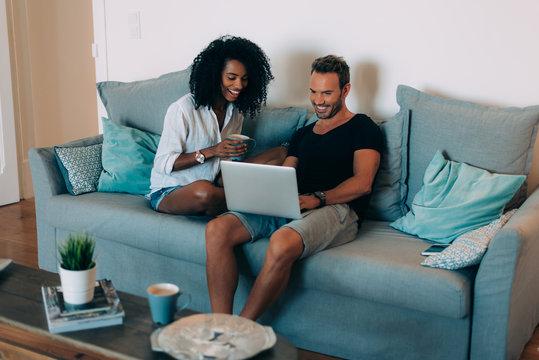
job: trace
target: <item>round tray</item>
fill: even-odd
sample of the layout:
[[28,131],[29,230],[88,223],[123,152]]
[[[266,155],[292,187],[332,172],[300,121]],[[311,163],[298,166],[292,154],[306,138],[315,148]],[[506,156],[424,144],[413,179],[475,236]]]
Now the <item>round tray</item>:
[[250,358],[257,354],[274,346],[276,342],[276,335],[271,327],[263,326],[251,320],[237,316],[224,314],[197,314],[180,319],[163,328],[156,330],[152,335],[152,349],[156,351],[162,351],[177,359],[187,360],[196,359],[222,359],[237,360]]

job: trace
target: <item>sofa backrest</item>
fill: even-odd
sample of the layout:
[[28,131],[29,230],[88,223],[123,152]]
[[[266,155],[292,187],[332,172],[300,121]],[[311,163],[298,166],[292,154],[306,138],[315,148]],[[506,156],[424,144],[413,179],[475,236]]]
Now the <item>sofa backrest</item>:
[[305,125],[307,117],[307,109],[299,107],[288,107],[286,108],[263,108],[261,112],[253,118],[246,118],[243,124],[242,133],[256,140],[256,146],[252,155],[258,154],[271,148],[289,142],[294,132]]
[[[433,96],[406,86],[400,85],[397,90],[397,100],[402,112],[409,112],[409,125],[408,150],[406,207],[410,208],[415,195],[420,190],[425,170],[436,152],[440,150],[451,160],[461,162],[496,173],[509,174],[529,174],[533,156],[533,150],[539,122],[539,105],[523,108],[495,108],[464,101]],[[524,185],[515,196],[515,203],[522,202],[526,196],[526,186]]]
[[[379,171],[374,185],[367,217],[373,219],[393,221],[407,213],[416,195],[422,187],[425,170],[438,150],[443,152],[448,159],[464,163],[496,173],[529,175],[539,120],[539,105],[523,108],[493,108],[469,102],[434,96],[400,84],[396,96],[401,109],[395,116],[379,124],[386,139]],[[517,206],[526,198],[526,182],[524,184],[505,208]]]
[[[511,108],[499,109],[457,100],[438,97],[424,93],[401,84],[397,90],[397,102],[400,106],[399,112],[391,118],[379,123],[385,140],[379,172],[375,181],[367,218],[392,221],[406,214],[416,193],[420,190],[425,169],[436,152],[440,150],[452,160],[462,162],[494,172],[509,174],[529,174],[539,119],[539,106],[523,108]],[[165,114],[170,104],[189,92],[190,68],[151,79],[126,83],[113,81],[97,83],[97,88],[110,119],[123,125],[155,134],[161,134]],[[257,139],[256,154],[290,140],[295,130],[312,121],[307,119],[307,109],[298,107],[282,108],[264,108],[255,118],[245,118],[242,133]],[[527,191],[524,185],[516,195],[514,203],[522,202]]]
[[[97,90],[111,120],[121,124],[158,135],[162,133],[165,114],[170,104],[189,92],[189,86],[190,68],[181,71],[165,74],[157,78],[131,82],[105,81],[97,84]],[[261,112],[253,118],[246,118],[244,122],[243,133],[258,140],[254,152],[259,153],[289,140],[295,130],[305,124],[308,109],[296,107],[287,108],[263,108]]]
[[164,117],[169,106],[174,102],[189,92],[189,85],[190,67],[184,70],[165,74],[157,78],[139,81],[129,82],[107,81],[97,83],[97,89],[101,99],[107,111],[109,119],[121,124],[141,130],[160,135],[163,129]]

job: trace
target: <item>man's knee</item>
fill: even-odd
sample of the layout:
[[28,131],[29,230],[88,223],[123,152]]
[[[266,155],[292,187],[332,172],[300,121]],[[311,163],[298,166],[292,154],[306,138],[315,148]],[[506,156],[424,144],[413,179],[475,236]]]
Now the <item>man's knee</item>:
[[212,220],[207,224],[206,229],[206,247],[208,250],[215,249],[220,249],[224,247],[231,247],[235,246],[237,241],[234,235],[234,215],[226,214]]
[[285,226],[271,236],[267,252],[269,261],[283,265],[289,264],[290,265],[299,258],[301,257],[304,247],[301,236],[295,231]]
[[222,239],[225,235],[226,227],[221,216],[208,222],[205,232],[206,236],[206,245],[208,248],[212,248],[222,244]]

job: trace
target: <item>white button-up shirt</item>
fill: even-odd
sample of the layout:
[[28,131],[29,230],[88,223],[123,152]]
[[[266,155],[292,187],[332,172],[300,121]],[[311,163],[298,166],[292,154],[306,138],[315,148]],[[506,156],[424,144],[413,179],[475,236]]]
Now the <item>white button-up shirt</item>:
[[190,93],[170,105],[165,116],[163,132],[157,150],[151,175],[151,189],[152,193],[162,188],[174,186],[183,186],[198,180],[214,181],[219,171],[220,159],[216,157],[207,160],[202,164],[198,164],[186,169],[176,171],[172,171],[174,163],[178,156],[183,153],[192,153],[215,145],[232,133],[241,133],[243,115],[236,109],[232,103],[228,104],[222,131],[220,132],[217,118],[213,110],[205,106],[201,106],[196,110],[194,99]]

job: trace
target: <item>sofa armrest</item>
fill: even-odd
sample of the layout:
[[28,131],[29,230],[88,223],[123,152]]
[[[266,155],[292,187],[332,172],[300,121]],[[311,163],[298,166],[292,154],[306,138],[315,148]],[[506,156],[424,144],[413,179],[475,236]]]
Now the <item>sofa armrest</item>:
[[539,254],[539,190],[535,190],[504,227],[493,238],[477,272],[475,287],[470,359],[518,359],[525,345],[532,335],[539,320]]
[[[67,193],[66,185],[57,162],[54,152],[53,147],[45,147],[43,148],[33,148],[29,150],[29,160],[33,184],[34,194],[37,204],[41,199],[45,199],[58,194]],[[103,139],[102,135],[99,135],[77,140],[61,145],[67,147],[84,146],[102,143]]]

